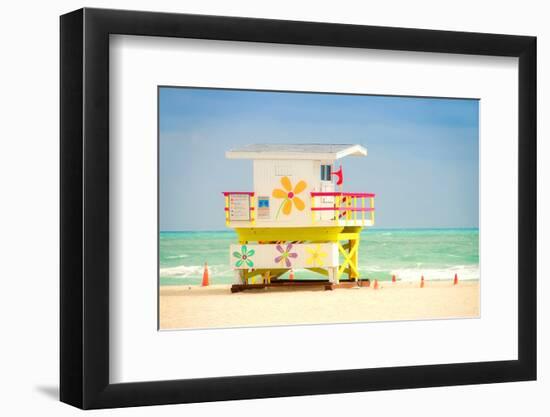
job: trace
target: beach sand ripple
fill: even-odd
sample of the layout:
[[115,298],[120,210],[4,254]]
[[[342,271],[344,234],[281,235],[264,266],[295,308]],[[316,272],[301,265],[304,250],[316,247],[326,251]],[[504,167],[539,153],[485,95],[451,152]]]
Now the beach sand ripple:
[[478,281],[466,281],[454,286],[452,281],[428,281],[423,289],[416,282],[382,282],[378,291],[371,288],[341,289],[326,291],[319,289],[303,289],[273,288],[235,293],[230,293],[230,285],[216,285],[207,287],[165,286],[160,287],[160,329],[165,330],[169,329],[258,326],[305,324],[338,323],[377,321],[455,318],[476,318],[480,314]]

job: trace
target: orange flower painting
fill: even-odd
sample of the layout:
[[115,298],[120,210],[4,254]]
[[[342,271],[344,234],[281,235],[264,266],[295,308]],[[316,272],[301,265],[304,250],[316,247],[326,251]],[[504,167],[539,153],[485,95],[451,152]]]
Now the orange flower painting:
[[273,190],[272,195],[274,198],[283,199],[282,203],[277,212],[276,217],[277,220],[281,211],[286,216],[291,214],[293,205],[300,211],[304,210],[305,204],[303,200],[296,196],[307,188],[307,183],[301,179],[293,188],[291,181],[288,177],[284,176],[281,180],[282,189],[277,188]]

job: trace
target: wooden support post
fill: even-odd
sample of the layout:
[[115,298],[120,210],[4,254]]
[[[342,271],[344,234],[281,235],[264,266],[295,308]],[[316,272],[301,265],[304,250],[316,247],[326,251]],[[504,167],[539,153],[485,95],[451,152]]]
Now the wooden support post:
[[[244,283],[246,286],[248,283],[248,269],[244,269],[246,270],[243,270],[243,275],[242,275]],[[241,245],[245,245],[249,242],[245,240],[239,240],[239,244]]]
[[334,267],[330,267],[329,269],[328,267],[328,274],[329,282],[333,283],[334,284],[338,284],[339,282],[337,270],[338,269]]
[[230,222],[230,219],[229,214],[230,216],[229,209],[230,206],[229,201],[229,197],[227,194],[225,197],[225,221],[227,226],[228,226]]
[[351,260],[350,263],[350,267],[348,275],[350,279],[356,281],[359,279],[358,266],[359,240],[359,238],[349,241],[350,245],[350,256]]
[[363,197],[361,197],[361,206],[362,210],[361,214],[362,220],[362,224],[364,227],[365,223],[365,198]]
[[255,197],[252,195],[250,195],[249,198],[249,215],[252,225],[255,225],[256,221],[256,215],[255,211],[256,211]]
[[339,251],[344,257],[344,262],[340,266],[337,273],[338,277],[348,269],[353,272],[348,272],[348,276],[351,277],[354,273],[354,276],[359,277],[357,266],[357,257],[354,261],[354,256],[357,252],[358,248],[358,244],[351,244],[352,241],[356,242],[358,238],[354,238],[356,239],[350,240],[350,244],[346,245],[349,249],[347,250],[339,241],[338,244]]
[[246,283],[245,282],[243,272],[244,271],[240,270],[236,269],[235,271],[234,269],[235,279],[236,283],[241,285]]

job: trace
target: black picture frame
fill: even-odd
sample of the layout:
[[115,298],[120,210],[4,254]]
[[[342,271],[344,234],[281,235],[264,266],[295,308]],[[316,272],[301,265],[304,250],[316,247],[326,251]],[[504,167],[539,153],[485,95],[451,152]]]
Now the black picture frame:
[[[335,393],[532,380],[536,377],[536,37],[397,28],[245,18],[98,9],[85,8],[60,16],[61,117],[60,122],[61,200],[60,301],[60,401],[85,409]],[[518,260],[518,359],[514,360],[295,373],[112,384],[109,380],[109,38],[112,34],[257,42],[515,57],[519,58],[519,119]]]

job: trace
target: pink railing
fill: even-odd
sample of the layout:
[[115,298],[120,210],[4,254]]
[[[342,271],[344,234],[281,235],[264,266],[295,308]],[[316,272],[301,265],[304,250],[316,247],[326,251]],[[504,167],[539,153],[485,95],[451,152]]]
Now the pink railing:
[[[349,192],[311,192],[311,213],[312,223],[322,220],[325,221],[333,221],[338,224],[355,225],[366,225],[369,220],[371,226],[374,225],[375,215],[374,201],[375,193]],[[233,195],[249,196],[249,219],[254,225],[256,221],[255,209],[256,209],[255,193],[243,191],[230,191],[221,193],[225,196],[225,216],[226,224],[230,225],[230,200]],[[318,202],[316,198],[331,198],[330,202],[324,201]],[[334,215],[322,216],[320,212],[333,212]],[[365,213],[369,213],[369,219]]]
[[242,192],[230,191],[228,192],[222,192],[223,195],[227,197],[227,196],[234,195],[244,195],[253,196],[256,194],[253,192]]
[[374,198],[376,194],[372,193],[362,193],[356,192],[358,193],[350,192],[312,192],[310,193],[312,197],[323,197],[330,196],[337,197],[335,196],[353,197],[357,197]]
[[[374,211],[375,213],[374,203],[375,193],[333,192],[311,192],[311,201],[312,223],[320,220],[320,215],[316,217],[316,212],[328,212],[332,211],[334,214],[322,220],[332,220],[338,223],[344,222],[346,224],[355,225],[359,224],[366,225],[366,213],[370,213],[369,219],[370,225],[374,225]],[[332,197],[334,200],[328,203],[326,201],[317,206],[316,197]],[[368,204],[365,203],[368,199]]]

